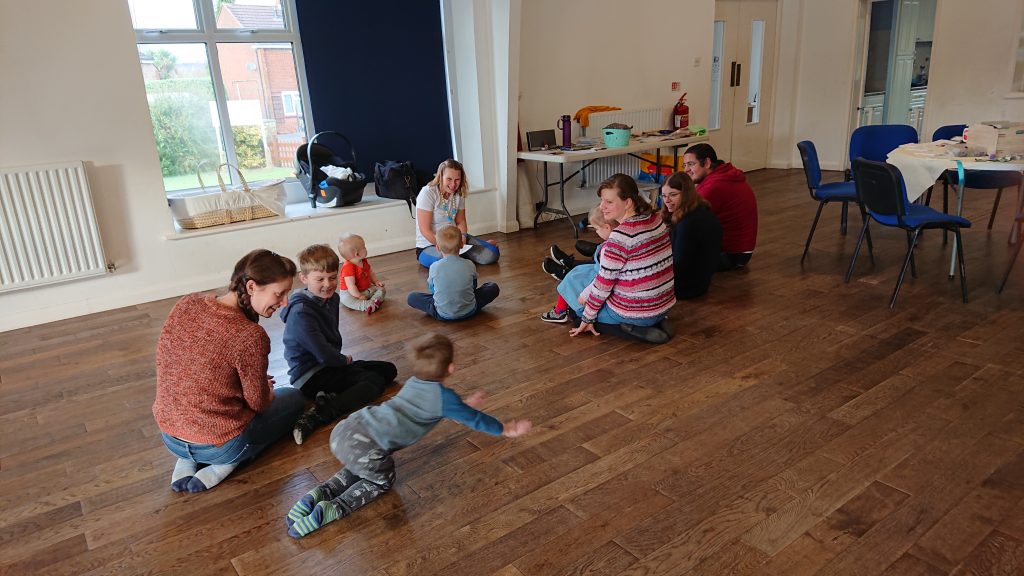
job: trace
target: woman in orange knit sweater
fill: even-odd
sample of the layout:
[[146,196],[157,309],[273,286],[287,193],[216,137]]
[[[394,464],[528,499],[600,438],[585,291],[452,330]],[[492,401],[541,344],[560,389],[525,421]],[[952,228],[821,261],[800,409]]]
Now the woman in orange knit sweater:
[[229,475],[240,462],[253,457],[266,446],[289,433],[304,407],[304,400],[299,390],[289,387],[273,388],[274,380],[267,374],[270,343],[268,335],[258,323],[260,317],[269,318],[280,308],[286,305],[296,268],[292,261],[267,250],[254,250],[237,262],[227,293],[221,296],[194,294],[183,297],[172,309],[161,331],[156,352],[157,386],[153,412],[165,445],[178,459],[172,475],[171,486],[174,491],[201,492],[213,487]]

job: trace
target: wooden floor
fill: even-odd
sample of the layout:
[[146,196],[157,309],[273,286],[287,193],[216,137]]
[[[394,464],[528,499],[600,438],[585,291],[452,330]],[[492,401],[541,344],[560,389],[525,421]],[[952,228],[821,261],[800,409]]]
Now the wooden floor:
[[[765,170],[749,175],[759,198],[761,223],[758,249],[747,271],[716,276],[708,298],[678,304],[670,316],[678,333],[671,343],[656,347],[604,337],[569,338],[568,328],[536,319],[554,301],[554,283],[538,266],[549,244],[572,245],[562,221],[507,236],[493,235],[503,251],[500,265],[480,269],[482,279],[499,281],[503,294],[485,313],[465,323],[439,324],[407,308],[404,295],[426,281],[409,252],[373,258],[391,293],[382,311],[371,317],[343,312],[344,351],[356,357],[396,361],[402,381],[410,374],[402,349],[408,338],[434,329],[455,339],[458,368],[450,383],[460,391],[485,390],[491,395],[485,407],[500,418],[531,418],[534,433],[515,441],[493,438],[445,421],[420,443],[396,454],[399,483],[380,500],[300,541],[287,536],[283,516],[295,500],[339,468],[327,445],[328,427],[300,447],[285,439],[206,494],[175,494],[168,487],[173,459],[160,442],[152,416],[155,341],[173,299],[0,334],[0,572],[7,574],[212,574],[533,575],[537,574],[1024,575],[1024,264],[1020,264],[1002,297],[994,292],[1007,260],[1012,199],[1004,202],[994,231],[984,230],[992,193],[969,192],[966,215],[980,225],[964,234],[971,303],[961,303],[958,283],[946,278],[949,250],[937,232],[928,233],[916,256],[920,277],[907,281],[895,311],[887,307],[905,245],[903,233],[875,229],[876,266],[863,257],[853,283],[841,281],[856,235],[838,236],[838,207],[828,207],[805,267],[798,260],[814,209],[799,171]],[[264,322],[274,344],[272,372],[284,376],[279,320]]]

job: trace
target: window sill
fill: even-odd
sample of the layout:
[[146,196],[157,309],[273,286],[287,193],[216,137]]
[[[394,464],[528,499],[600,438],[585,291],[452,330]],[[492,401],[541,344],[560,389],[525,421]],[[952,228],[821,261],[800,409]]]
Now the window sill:
[[[336,217],[377,211],[396,207],[400,207],[403,212],[408,213],[407,206],[403,201],[381,198],[370,192],[364,194],[363,199],[355,205],[339,208],[312,208],[308,201],[287,204],[285,216],[272,217],[195,229],[182,229],[175,224],[175,231],[164,236],[166,240],[178,240],[201,237],[263,227],[272,226],[311,219]],[[493,188],[470,190],[469,194],[473,195],[493,191]]]
[[339,208],[312,208],[308,201],[286,204],[286,214],[282,216],[265,218],[195,229],[182,229],[175,224],[175,232],[165,235],[166,240],[177,240],[226,233],[230,232],[318,218],[325,218],[373,211],[403,204],[399,201],[380,198],[372,194],[365,194],[362,200],[355,205]]

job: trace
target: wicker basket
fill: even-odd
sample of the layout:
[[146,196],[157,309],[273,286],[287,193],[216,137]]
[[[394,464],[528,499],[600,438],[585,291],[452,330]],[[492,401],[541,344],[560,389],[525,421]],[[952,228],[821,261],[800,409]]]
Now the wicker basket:
[[[175,220],[182,229],[196,229],[250,220],[284,215],[285,192],[283,186],[284,179],[259,181],[250,186],[236,166],[222,163],[217,172],[219,191],[208,191],[199,175],[201,191],[169,195],[168,200]],[[224,182],[219,170],[225,166],[235,169],[241,182],[240,186],[228,187]]]

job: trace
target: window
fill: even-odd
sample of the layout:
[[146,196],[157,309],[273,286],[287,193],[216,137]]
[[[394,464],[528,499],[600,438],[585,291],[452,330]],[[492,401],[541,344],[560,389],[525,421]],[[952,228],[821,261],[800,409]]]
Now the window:
[[[206,185],[216,181],[216,167],[226,162],[239,167],[246,180],[292,177],[295,149],[307,139],[305,86],[293,0],[128,0],[130,8],[166,192],[200,187],[199,174]],[[224,172],[225,181],[235,182],[237,175]]]
[[301,113],[301,103],[299,91],[286,91],[281,93],[282,106],[284,114],[288,116],[295,116]]

